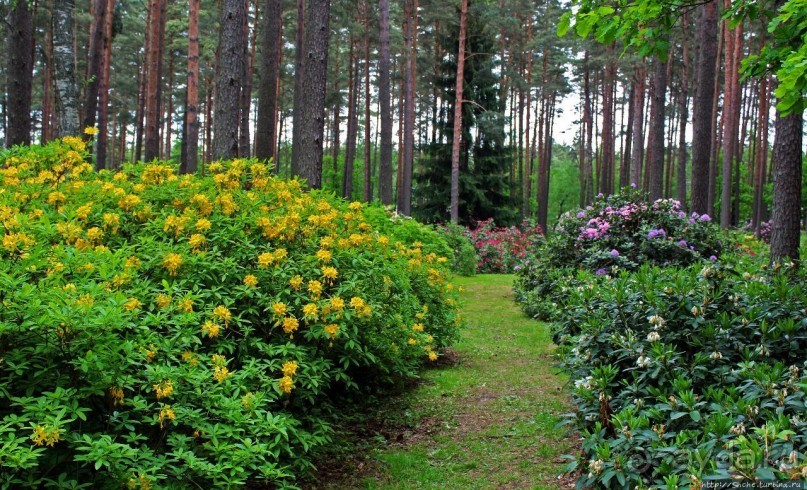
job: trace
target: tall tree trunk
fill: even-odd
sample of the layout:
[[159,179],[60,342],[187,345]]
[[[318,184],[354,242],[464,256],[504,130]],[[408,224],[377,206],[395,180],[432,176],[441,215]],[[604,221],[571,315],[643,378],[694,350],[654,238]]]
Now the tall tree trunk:
[[709,163],[710,159],[712,136],[714,132],[712,121],[712,110],[716,72],[717,48],[717,0],[712,0],[699,7],[700,15],[697,22],[696,42],[699,54],[697,66],[695,96],[693,107],[692,175],[691,184],[691,210],[699,214],[703,214],[708,212]]
[[[635,92],[635,82],[631,80],[627,103],[628,107],[628,114],[627,123],[625,127],[625,145],[622,154],[622,162],[620,168],[620,187],[630,186],[631,159],[633,130],[633,126],[636,115],[634,102]],[[624,113],[624,105],[623,110]]]
[[354,54],[355,41],[351,35],[349,51],[348,103],[348,116],[346,140],[346,148],[344,164],[342,188],[342,196],[348,200],[352,200],[353,188],[353,174],[356,149],[356,142],[358,130],[358,110],[357,112],[359,79],[358,73],[359,67],[359,57]]
[[[533,55],[531,46],[527,51],[526,55],[527,59],[526,70],[526,86],[525,90],[526,94],[526,120],[524,130],[524,164],[522,215],[525,219],[531,217],[531,195],[532,173],[532,154],[530,142],[531,115],[532,99],[532,77]],[[533,27],[532,16],[528,16],[527,38],[526,36],[527,44],[531,44],[533,36]]]
[[[244,61],[242,65],[242,86],[240,94],[240,120],[239,143],[239,156],[243,158],[249,158],[251,153],[250,150],[250,113],[252,97],[252,82],[254,71],[254,64],[257,30],[257,26],[250,30],[248,10],[249,11],[250,0],[245,0],[245,15],[243,19],[243,35],[245,40],[243,45],[244,51]],[[257,0],[255,2],[255,15],[256,23],[259,16]],[[245,41],[250,39],[249,44]]]
[[364,44],[365,74],[365,101],[364,156],[364,188],[363,197],[366,202],[371,202],[373,198],[372,165],[370,160],[371,152],[371,115],[370,106],[371,102],[370,97],[370,53],[369,30],[369,0],[363,0],[364,16],[364,31],[365,35]]
[[803,110],[796,110],[787,116],[782,116],[777,110],[775,126],[775,137],[773,157],[773,206],[771,248],[771,261],[782,259],[799,260],[802,171]]
[[238,156],[239,143],[240,107],[240,97],[242,86],[246,50],[244,46],[247,42],[243,29],[244,18],[247,14],[244,0],[222,0],[221,24],[219,39],[218,68],[216,78],[216,102],[214,114],[213,159],[230,159]]
[[460,146],[462,129],[462,112],[464,81],[465,51],[467,20],[468,0],[462,0],[460,15],[460,27],[457,60],[457,65],[453,129],[452,158],[450,202],[450,218],[452,223],[457,224],[459,220],[459,180]]
[[689,64],[689,49],[688,44],[684,41],[683,50],[683,59],[678,103],[679,123],[677,184],[676,188],[677,192],[677,199],[680,203],[682,208],[686,208],[687,202],[687,175],[686,171],[687,167],[686,131],[688,120]]
[[664,148],[665,104],[667,85],[667,63],[657,59],[655,65],[653,95],[651,111],[651,121],[652,143],[650,155],[649,176],[649,191],[651,200],[661,199],[663,195]]
[[[382,203],[386,205],[391,204],[393,200],[392,181],[392,118],[390,96],[390,59],[389,32],[390,28],[389,21],[389,0],[379,0],[379,7],[379,79],[379,104],[381,123],[380,138],[379,196]],[[404,35],[408,37],[408,32]]]
[[415,104],[416,93],[415,93],[417,58],[418,12],[418,0],[411,0],[411,19],[408,23],[408,35],[407,64],[404,68],[405,75],[404,82],[404,109],[403,118],[404,122],[403,141],[403,153],[400,190],[398,197],[398,210],[405,215],[411,215],[411,201],[412,179],[414,159]]
[[198,108],[199,101],[198,92],[199,66],[199,24],[200,0],[189,0],[188,48],[188,62],[185,119],[183,145],[183,156],[180,167],[180,173],[196,173],[198,165],[198,145],[199,131]]
[[732,226],[732,173],[735,157],[736,159],[740,102],[739,68],[741,45],[742,23],[733,30],[726,32],[725,49],[725,81],[723,115],[724,122],[723,129],[722,182],[720,225],[725,228]]
[[330,5],[330,0],[309,0],[306,19],[305,64],[303,75],[303,100],[300,131],[298,135],[300,142],[294,146],[299,148],[296,160],[292,159],[292,173],[305,179],[309,188],[321,188],[323,147],[324,139],[325,102],[327,75]]
[[600,192],[606,195],[612,194],[613,189],[613,170],[615,166],[615,135],[614,126],[615,115],[613,109],[614,102],[613,97],[616,78],[616,64],[614,59],[614,45],[612,44],[606,47],[606,62],[602,92],[602,130],[601,134],[602,142],[602,171],[600,175]]
[[54,6],[52,14],[54,53],[55,82],[57,93],[57,105],[58,121],[57,136],[62,137],[71,135],[76,136],[79,132],[78,91],[75,76],[73,37],[73,20],[74,0],[54,0]]
[[162,65],[160,53],[160,46],[163,42],[160,26],[162,22],[163,5],[167,0],[152,0],[149,15],[149,28],[148,69],[148,76],[145,101],[145,161],[150,161],[159,157],[160,99],[159,94],[162,75]]
[[[711,135],[709,169],[709,178],[707,196],[707,210],[710,215],[715,216],[717,169],[718,150],[719,146],[718,137],[720,133],[720,128],[718,125],[718,103],[720,92],[720,77],[715,76],[714,79],[712,102],[711,123]],[[724,20],[719,22],[718,35],[717,52],[715,58],[715,73],[719,72],[721,65],[721,54],[723,51],[725,24]],[[721,127],[724,119],[722,116],[720,122]]]
[[[92,14],[91,31],[89,39],[89,58],[87,72],[87,79],[82,127],[95,127],[98,104],[99,91],[103,70],[104,42],[105,24],[108,0],[92,0]],[[103,168],[103,166],[99,167],[96,159],[96,168]]]
[[276,116],[278,103],[278,87],[280,67],[282,16],[282,0],[266,0],[263,33],[261,49],[261,74],[258,98],[258,115],[255,146],[255,157],[262,160],[276,159],[275,148],[277,136]]
[[293,171],[300,157],[302,139],[300,133],[303,124],[302,122],[304,101],[303,98],[303,85],[305,66],[305,17],[306,9],[305,0],[297,0],[297,11],[295,41],[295,59],[294,82],[293,104],[292,121],[292,148],[291,167]]
[[340,58],[338,51],[335,60],[335,64],[334,91],[336,95],[333,112],[332,137],[332,175],[331,188],[334,190],[338,189],[338,162],[341,151],[341,108],[342,96],[339,82],[341,77],[339,62]]
[[107,2],[105,9],[105,18],[103,24],[103,57],[100,83],[98,86],[99,91],[98,104],[98,136],[97,140],[95,168],[100,169],[106,168],[107,160],[108,131],[109,94],[110,84],[111,62],[114,8],[114,0],[103,0]]
[[[8,112],[8,124],[5,143],[7,147],[18,145],[29,145],[31,141],[31,129],[32,125],[31,116],[33,77],[33,15],[26,1],[18,0],[8,15],[7,35],[8,63],[7,77],[8,105],[4,112]],[[47,124],[43,117],[43,127]]]
[[766,178],[767,148],[769,116],[770,106],[769,107],[770,97],[768,87],[768,77],[764,77],[760,82],[759,97],[759,106],[758,125],[756,139],[756,163],[754,185],[754,194],[752,223],[755,233],[759,238],[760,232],[760,224],[763,220],[764,209],[763,192]]
[[633,134],[632,151],[630,167],[630,184],[636,187],[641,187],[642,183],[644,152],[644,123],[646,80],[646,65],[642,61],[636,68],[634,82],[634,95],[633,104],[634,116],[632,132]]
[[145,27],[143,56],[141,59],[141,67],[138,71],[138,98],[135,119],[135,140],[132,161],[141,161],[144,135],[144,121],[146,109],[146,103],[147,89],[149,81],[149,57],[151,25],[151,16],[153,9],[152,4],[157,0],[148,0],[147,6],[146,23]]

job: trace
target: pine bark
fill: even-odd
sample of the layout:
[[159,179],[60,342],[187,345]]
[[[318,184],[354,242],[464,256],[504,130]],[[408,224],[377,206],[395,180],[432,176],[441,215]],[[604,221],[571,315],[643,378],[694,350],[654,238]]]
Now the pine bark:
[[643,62],[636,66],[634,78],[634,97],[632,102],[634,114],[632,133],[632,152],[630,166],[630,184],[636,187],[641,187],[642,183],[644,152],[644,123],[645,103],[646,81],[646,64]]
[[663,197],[664,150],[665,141],[664,137],[665,119],[665,103],[667,87],[667,64],[660,60],[656,60],[651,114],[652,145],[650,149],[649,182],[649,189],[650,199],[654,201]]
[[370,77],[370,62],[369,17],[369,0],[363,0],[364,14],[364,49],[365,71],[364,75],[365,103],[364,149],[364,180],[363,199],[367,202],[371,202],[373,198],[372,170],[371,153],[372,142],[371,137],[371,118]]
[[164,42],[161,33],[162,16],[164,11],[163,5],[167,0],[152,0],[149,15],[149,28],[148,69],[148,74],[146,86],[145,105],[145,128],[144,149],[145,153],[144,160],[149,161],[159,157],[159,150],[160,140],[159,136],[160,122],[160,87],[162,75],[162,62],[160,52],[160,45]]
[[102,52],[103,54],[101,76],[98,87],[99,91],[98,102],[98,130],[96,149],[96,154],[95,169],[102,169],[107,167],[108,127],[110,78],[111,72],[112,34],[114,11],[114,0],[104,0],[107,4],[104,10],[105,17],[103,23],[103,43]]
[[277,131],[275,114],[277,109],[278,99],[278,76],[280,68],[280,39],[282,24],[282,4],[280,0],[267,0],[265,5],[263,33],[261,48],[261,75],[258,98],[258,115],[255,145],[255,157],[261,160],[275,159],[275,143],[277,136]]
[[458,49],[454,111],[452,151],[452,156],[450,202],[450,218],[452,223],[457,224],[459,220],[459,185],[460,151],[462,119],[462,112],[464,81],[465,50],[467,23],[468,0],[462,0],[460,15],[460,25]]
[[342,190],[342,196],[348,200],[352,200],[353,188],[353,174],[356,149],[356,142],[358,130],[358,113],[357,115],[359,77],[358,76],[358,57],[354,55],[354,48],[355,42],[351,35],[349,51],[348,101],[348,115],[346,141],[346,149],[344,163]]
[[402,135],[403,149],[400,190],[398,197],[398,211],[405,215],[411,215],[411,195],[414,158],[415,106],[415,87],[417,76],[417,44],[418,22],[418,0],[411,0],[411,19],[408,24],[408,44],[406,64],[405,68],[404,87],[403,136]]
[[93,0],[92,7],[92,14],[91,31],[89,39],[89,58],[87,72],[87,79],[84,109],[83,127],[95,127],[100,85],[103,71],[104,39],[105,25],[107,6],[107,0]]
[[[383,204],[387,205],[393,203],[392,178],[392,119],[390,85],[390,54],[389,37],[390,33],[389,14],[389,0],[379,0],[379,7],[379,89],[379,104],[381,124],[380,133],[379,196]],[[408,37],[408,32],[404,35]]]
[[293,102],[292,125],[292,147],[291,166],[293,173],[300,156],[302,139],[300,133],[303,123],[303,108],[304,104],[303,93],[303,85],[305,66],[305,35],[306,23],[305,18],[306,8],[306,4],[305,0],[297,0],[297,11],[295,41],[295,61]]
[[73,25],[74,0],[55,0],[52,15],[52,21],[54,52],[54,80],[56,88],[56,95],[58,120],[57,137],[71,136],[76,136],[79,132],[78,92],[75,76]]
[[221,23],[219,39],[218,68],[216,76],[216,102],[214,112],[213,159],[229,159],[237,157],[239,153],[240,98],[242,87],[247,39],[243,30],[246,15],[245,0],[223,0],[222,4]]
[[326,92],[329,34],[330,0],[310,0],[307,11],[305,49],[305,65],[303,73],[303,100],[299,138],[297,158],[292,160],[292,173],[305,179],[309,188],[321,189],[323,146],[324,142],[325,102]]
[[[7,35],[8,61],[7,82],[8,104],[3,112],[8,114],[8,125],[5,132],[6,138],[5,145],[9,147],[16,145],[29,145],[31,141],[31,135],[32,121],[31,117],[33,74],[33,15],[26,1],[18,0],[8,16]],[[43,119],[43,126],[47,123]]]
[[677,199],[683,208],[686,208],[687,200],[687,160],[686,137],[686,129],[689,117],[688,108],[689,78],[689,47],[685,40],[683,48],[683,59],[679,93],[678,108],[680,122],[679,123],[677,170],[677,181],[676,190]]
[[606,56],[607,60],[605,69],[602,92],[602,130],[601,134],[602,138],[602,170],[600,173],[600,192],[606,195],[610,195],[613,191],[613,176],[615,165],[615,132],[614,128],[615,124],[614,103],[614,92],[616,77],[616,64],[614,60],[614,46],[613,44],[606,47]]
[[773,156],[773,206],[771,248],[771,262],[781,259],[799,260],[801,201],[802,165],[803,112],[797,110],[787,116],[783,116],[777,111],[775,126],[775,138]]
[[199,127],[198,113],[199,107],[198,85],[199,73],[199,22],[200,0],[190,0],[189,5],[188,36],[188,56],[186,104],[183,145],[183,156],[180,167],[180,173],[196,173],[198,166],[198,149]]

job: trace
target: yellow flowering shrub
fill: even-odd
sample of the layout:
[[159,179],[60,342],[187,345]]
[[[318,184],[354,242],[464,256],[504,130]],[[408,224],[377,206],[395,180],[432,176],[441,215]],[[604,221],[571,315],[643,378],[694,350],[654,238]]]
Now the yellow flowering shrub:
[[66,138],[43,147],[18,147],[0,152],[0,445],[0,487],[86,486],[117,489],[135,483],[141,488],[183,488],[189,481],[212,488],[292,485],[296,476],[310,466],[310,451],[329,442],[329,398],[411,376],[454,339],[460,324],[445,267],[434,247],[399,239],[393,221],[380,219],[379,207],[344,202],[320,192],[304,192],[299,182],[276,179],[265,165],[242,160],[210,164],[208,176],[179,176],[171,163],[128,165],[119,173],[92,171],[81,138]]

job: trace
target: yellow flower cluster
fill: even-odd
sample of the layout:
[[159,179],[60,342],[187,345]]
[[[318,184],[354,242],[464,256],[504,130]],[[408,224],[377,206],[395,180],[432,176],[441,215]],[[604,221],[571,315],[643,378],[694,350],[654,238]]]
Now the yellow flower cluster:
[[293,390],[294,386],[293,376],[296,375],[298,368],[298,363],[295,361],[288,361],[283,363],[282,368],[283,377],[278,381],[278,388],[283,392],[288,394]]
[[169,253],[164,257],[163,262],[163,267],[168,271],[170,276],[176,276],[179,270],[183,263],[183,258],[180,254],[174,253]]
[[157,399],[166,398],[173,394],[174,390],[173,382],[170,380],[164,380],[159,383],[152,386],[156,394]]
[[60,430],[57,426],[49,425],[38,425],[33,428],[33,432],[31,436],[31,439],[35,445],[40,446],[46,445],[52,448],[60,439]]

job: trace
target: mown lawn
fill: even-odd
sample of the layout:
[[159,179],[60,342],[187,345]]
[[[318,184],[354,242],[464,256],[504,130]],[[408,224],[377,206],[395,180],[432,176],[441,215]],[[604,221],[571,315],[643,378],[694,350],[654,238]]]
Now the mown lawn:
[[463,288],[463,315],[468,323],[462,339],[437,367],[426,370],[417,386],[386,402],[378,402],[373,411],[357,419],[354,426],[344,433],[346,445],[344,454],[333,456],[344,461],[318,474],[319,481],[310,488],[419,489],[484,489],[501,488],[524,489],[562,488],[570,486],[568,478],[559,479],[558,474],[564,463],[561,456],[573,451],[571,438],[565,429],[557,427],[561,414],[569,410],[564,377],[553,368],[552,345],[547,326],[524,316],[513,302],[511,286],[513,277],[508,275],[481,275],[471,278],[457,278],[455,284]]

